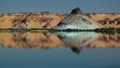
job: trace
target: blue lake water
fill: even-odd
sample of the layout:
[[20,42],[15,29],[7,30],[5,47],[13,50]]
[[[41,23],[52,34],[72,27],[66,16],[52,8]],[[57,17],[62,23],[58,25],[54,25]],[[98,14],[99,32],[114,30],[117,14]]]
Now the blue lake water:
[[[57,43],[53,43],[54,41],[50,39],[50,40],[45,41],[45,38],[43,37],[43,34],[40,33],[40,34],[37,35],[42,35],[42,36],[37,36],[36,34],[29,34],[29,36],[30,37],[29,40],[26,41],[24,40],[23,41],[20,40],[21,38],[19,38],[19,40],[17,39],[17,40],[15,40],[15,42],[12,41],[8,41],[8,39],[11,40],[10,38],[16,39],[15,37],[17,37],[18,38],[16,35],[15,37],[11,33],[4,33],[4,34],[1,33],[1,36],[3,35],[3,37],[1,37],[0,41],[2,41],[2,42],[0,42],[1,47],[0,47],[0,68],[120,68],[120,49],[119,46],[117,44],[119,44],[119,40],[118,39],[116,40],[117,37],[119,37],[119,34],[116,34],[116,35],[112,35],[109,37],[109,40],[108,40],[108,36],[105,35],[104,39],[102,38],[103,41],[96,41],[96,38],[97,40],[100,40],[102,36],[100,35],[100,36],[97,36],[98,34],[97,35],[91,36],[91,34],[90,35],[88,35],[89,33],[87,33],[87,36],[86,33],[76,33],[75,35],[74,33],[67,34],[66,33],[64,34],[63,32],[62,35],[60,33],[57,33],[54,35],[54,34],[44,34],[45,36],[49,36],[51,38],[55,39],[55,42],[58,42],[59,43],[59,41],[56,40],[59,39],[61,42],[64,42],[64,45],[61,44],[61,45],[58,46],[58,44]],[[32,44],[33,42],[31,43],[31,45],[27,41],[31,42],[30,40],[31,40],[31,37],[34,40],[38,41],[39,40],[40,43],[36,42],[36,47],[34,47],[35,46],[35,43],[34,44]],[[41,42],[41,40],[40,39],[36,39],[36,38],[34,39],[34,36],[37,36],[38,38],[43,38],[44,39],[44,41]],[[40,45],[38,47],[37,44],[40,44],[40,43],[44,42],[44,41],[46,42],[46,44],[45,43],[40,46]],[[26,37],[26,34],[21,34],[19,36],[21,36],[22,38],[25,38],[23,37],[24,36]],[[113,46],[110,46],[107,43],[113,42],[111,44],[115,44]],[[96,46],[92,46],[92,44],[94,44],[95,45],[95,42],[97,43],[97,42],[99,42],[98,45],[96,44]],[[56,46],[52,46],[52,44],[56,44]],[[47,43],[52,43],[51,45],[48,44]],[[16,44],[18,44],[19,47],[18,48]],[[29,46],[31,46],[31,47],[27,47],[28,45],[29,44]],[[18,42],[18,43],[14,44],[15,42]],[[77,47],[79,50],[76,50]],[[6,35],[6,37],[4,37],[4,35]],[[4,39],[4,38],[8,38],[8,39]],[[21,45],[19,45],[18,43],[20,43]],[[72,44],[72,43],[74,43],[75,45]],[[11,37],[8,37],[8,36],[11,36]],[[117,37],[114,37],[114,36],[117,36]],[[106,43],[104,43],[104,40]],[[46,47],[43,47],[43,46],[46,46]],[[9,45],[6,44],[8,43]],[[107,38],[105,38],[106,36]],[[80,37],[81,39],[79,39]],[[6,41],[8,41],[7,43]],[[12,44],[11,42],[13,42]],[[23,42],[25,43],[23,44]],[[93,43],[91,43],[92,41]],[[23,47],[22,45],[24,45]],[[32,45],[34,45],[33,47]],[[46,46],[47,44],[48,46]],[[100,44],[101,46],[99,46]],[[102,45],[104,45],[103,47]],[[104,44],[101,43],[104,43]],[[14,46],[11,46],[14,45]]]

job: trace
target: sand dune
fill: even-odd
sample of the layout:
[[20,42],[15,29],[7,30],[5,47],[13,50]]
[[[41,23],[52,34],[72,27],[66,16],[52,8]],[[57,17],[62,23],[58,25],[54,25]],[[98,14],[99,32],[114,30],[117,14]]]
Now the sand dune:
[[[0,14],[0,28],[10,28],[14,27],[19,28],[52,28],[58,24],[61,20],[65,18],[68,14],[59,14],[55,13],[43,12],[37,12],[39,13],[35,12],[37,13],[14,13],[4,14]],[[120,28],[120,18],[119,20],[120,16],[120,13],[86,13],[87,16],[91,19],[99,26],[102,28],[106,28],[111,27]]]

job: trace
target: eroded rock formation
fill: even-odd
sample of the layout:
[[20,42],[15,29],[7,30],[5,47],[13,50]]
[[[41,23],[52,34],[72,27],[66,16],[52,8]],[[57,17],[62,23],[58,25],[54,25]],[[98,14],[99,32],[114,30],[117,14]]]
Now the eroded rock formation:
[[78,7],[77,8],[72,10],[71,14],[70,14],[59,23],[54,29],[61,29],[59,30],[66,29],[83,29],[81,30],[94,29],[98,28],[100,27],[96,25],[96,23],[83,14]]

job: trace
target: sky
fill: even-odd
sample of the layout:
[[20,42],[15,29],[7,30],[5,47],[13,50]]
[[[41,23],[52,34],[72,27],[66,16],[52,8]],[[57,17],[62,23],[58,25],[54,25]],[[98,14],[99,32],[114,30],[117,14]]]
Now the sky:
[[80,7],[81,10],[86,13],[112,13],[110,12],[115,13],[120,13],[120,0],[0,0],[0,13],[7,13],[22,12],[40,12],[47,11],[57,13],[70,13],[73,8]]

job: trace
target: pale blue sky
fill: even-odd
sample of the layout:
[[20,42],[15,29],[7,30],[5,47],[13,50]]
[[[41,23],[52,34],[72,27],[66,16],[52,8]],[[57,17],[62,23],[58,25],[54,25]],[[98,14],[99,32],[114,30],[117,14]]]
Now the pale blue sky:
[[71,12],[72,9],[76,7],[80,7],[83,12],[88,13],[93,13],[91,12],[100,13],[105,13],[103,12],[108,13],[112,12],[115,13],[120,13],[120,0],[0,0],[0,13],[6,13],[21,12],[37,12],[46,11],[58,13],[67,13]]

